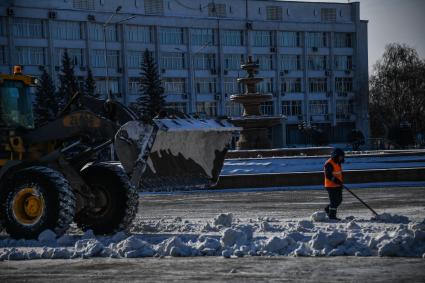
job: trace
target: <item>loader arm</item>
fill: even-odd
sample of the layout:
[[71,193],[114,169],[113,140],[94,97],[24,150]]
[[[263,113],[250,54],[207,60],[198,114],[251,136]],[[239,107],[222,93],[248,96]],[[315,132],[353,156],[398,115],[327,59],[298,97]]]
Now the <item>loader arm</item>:
[[90,111],[84,110],[76,111],[63,116],[36,129],[25,134],[24,139],[27,144],[37,144],[49,142],[54,140],[65,141],[82,137],[88,137],[91,139],[105,140],[109,139],[113,139],[114,136],[119,127],[113,122],[107,119],[97,115]]

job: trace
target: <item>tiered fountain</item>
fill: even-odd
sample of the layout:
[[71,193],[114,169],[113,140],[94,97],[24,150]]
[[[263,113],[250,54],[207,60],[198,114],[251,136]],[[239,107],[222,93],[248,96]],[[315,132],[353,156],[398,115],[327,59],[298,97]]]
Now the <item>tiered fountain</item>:
[[268,129],[281,123],[282,117],[278,116],[263,116],[260,111],[261,103],[271,101],[274,97],[270,94],[261,94],[256,91],[256,85],[264,80],[262,78],[254,76],[256,71],[259,67],[259,64],[253,61],[250,55],[247,63],[242,65],[241,68],[247,72],[247,77],[238,79],[238,82],[246,85],[246,90],[244,94],[236,94],[231,96],[230,100],[243,105],[244,108],[243,117],[235,117],[231,119],[233,124],[242,128],[239,139],[237,143],[237,149],[267,149],[271,148],[271,142],[268,137]]

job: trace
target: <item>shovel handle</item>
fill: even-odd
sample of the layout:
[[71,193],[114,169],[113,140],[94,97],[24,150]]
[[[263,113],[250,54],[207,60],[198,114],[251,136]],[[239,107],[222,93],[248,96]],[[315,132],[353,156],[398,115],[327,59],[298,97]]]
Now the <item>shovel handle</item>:
[[361,199],[353,192],[348,188],[344,185],[343,186],[344,190],[345,189],[351,194],[358,200],[366,207],[376,216],[378,216],[377,212],[373,209],[366,203]]

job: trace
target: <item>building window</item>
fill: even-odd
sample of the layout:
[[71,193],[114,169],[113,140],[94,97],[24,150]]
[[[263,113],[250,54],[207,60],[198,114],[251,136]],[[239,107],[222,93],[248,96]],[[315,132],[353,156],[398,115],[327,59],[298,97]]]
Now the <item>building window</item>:
[[338,55],[334,57],[334,65],[336,70],[352,70],[352,56]]
[[243,108],[241,104],[240,103],[236,103],[232,101],[226,101],[225,108],[225,115],[229,117],[238,117],[242,116],[243,112]]
[[57,56],[56,61],[56,66],[62,66],[62,61],[65,50],[67,50],[69,58],[70,58],[73,65],[81,67],[86,65],[84,51],[84,49],[73,49],[57,48],[56,51]]
[[327,91],[327,79],[325,78],[309,78],[309,92],[312,93],[322,93]]
[[[106,67],[104,55],[104,50],[94,50],[92,51],[91,62],[93,67],[98,68],[102,68]],[[108,68],[119,68],[120,66],[120,59],[119,61],[120,56],[120,52],[116,50],[108,50],[107,55]]]
[[353,106],[352,101],[344,100],[336,100],[336,118],[339,119],[349,119],[350,116],[353,112]]
[[17,47],[15,48],[17,59],[17,63],[21,65],[45,65],[45,55],[44,48],[40,47]]
[[282,92],[287,93],[298,93],[302,92],[302,87],[301,78],[285,78],[282,83]]
[[241,64],[245,63],[244,62],[244,55],[240,54],[225,54],[224,57],[224,68],[227,70],[241,70]]
[[15,18],[14,18],[13,21],[12,33],[14,37],[29,38],[44,38],[44,36],[43,21],[38,19]]
[[225,30],[222,35],[222,42],[223,46],[243,46],[244,44],[244,32],[240,30]]
[[282,113],[283,115],[288,116],[297,116],[302,115],[302,101],[298,100],[293,100],[295,101],[282,101],[281,105]]
[[163,0],[144,0],[144,4],[145,14],[148,15],[163,15],[164,11],[164,5]]
[[309,103],[310,115],[324,115],[328,114],[328,101],[326,100],[311,100]]
[[253,31],[252,35],[253,37],[253,46],[260,47],[268,47],[273,45],[273,41],[272,32],[270,31]]
[[280,61],[281,65],[280,65],[282,70],[301,70],[301,56],[299,55],[281,55],[281,59]]
[[164,86],[164,90],[166,94],[182,94],[186,93],[186,86],[185,79],[183,78],[165,78],[164,80],[163,78]]
[[191,32],[191,44],[200,46],[203,45],[213,45],[215,41],[214,40],[214,30],[212,29],[192,29]]
[[237,78],[227,77],[225,77],[224,80],[224,92],[229,95],[240,93],[241,93],[241,89],[240,85],[237,81]]
[[335,78],[335,91],[339,93],[343,93],[352,92],[353,88],[353,82],[352,78],[341,77],[339,78]]
[[354,36],[350,33],[335,33],[334,36],[334,47],[337,48],[352,48],[353,42],[352,37]]
[[262,115],[264,115],[269,116],[274,115],[274,110],[273,101],[267,101],[269,102],[265,102],[261,103],[260,107],[260,111]]
[[274,68],[273,59],[273,55],[262,54],[260,55],[254,55],[254,60],[256,60],[258,62],[260,71],[261,70],[273,70]]
[[264,93],[273,93],[274,91],[274,85],[273,78],[263,78],[265,79],[261,82],[257,84],[257,92]]
[[144,60],[143,52],[141,51],[128,51],[127,54],[127,67],[130,68],[136,69],[141,67]]
[[201,53],[202,54],[198,54],[194,55],[193,60],[194,58],[194,69],[201,70],[215,70],[216,68],[216,61],[215,63],[216,58],[215,54],[211,54]]
[[95,0],[73,0],[73,8],[77,9],[88,10],[94,10],[95,8]]
[[187,112],[187,103],[183,102],[168,102],[170,103],[166,103],[166,108],[169,109],[176,111],[176,112],[185,113]]
[[146,26],[142,26],[130,25],[126,27],[126,37],[129,42],[136,42],[145,43],[147,44],[152,43],[152,37],[151,28]]
[[129,78],[128,83],[128,90],[130,95],[135,95],[139,94],[140,86],[140,78],[136,78],[132,77],[134,78]]
[[226,5],[224,4],[220,4],[212,2],[213,3],[208,3],[208,16],[211,17],[226,17]]
[[213,117],[217,116],[217,103],[215,102],[198,102],[197,105],[197,112],[200,113],[205,114],[207,118],[208,117]]
[[174,52],[176,53],[162,53],[161,56],[160,66],[162,69],[169,70],[177,70],[184,69],[186,68],[185,59],[185,55],[184,53],[180,53]]
[[8,62],[7,47],[5,46],[0,46],[0,64],[7,64]]
[[[89,39],[96,41],[103,41],[103,25],[101,24],[96,23],[93,23],[89,24]],[[108,25],[105,30],[106,40],[109,41],[116,41],[118,40],[117,31],[117,26],[115,25]]]
[[298,47],[302,46],[301,41],[301,33],[299,32],[279,32],[278,35],[279,46],[284,47]]
[[281,21],[282,19],[282,8],[278,6],[267,6],[266,9],[266,19],[268,20]]
[[327,47],[327,33],[325,32],[310,32],[308,33],[307,34],[307,46],[309,47],[313,47],[320,48]]
[[335,22],[336,20],[336,9],[334,8],[321,8],[321,20],[324,21],[331,22]]
[[214,78],[197,78],[195,81],[196,94],[215,94],[216,92],[216,79]]
[[81,24],[80,22],[66,21],[55,21],[53,27],[53,38],[55,39],[72,40],[79,40],[83,38],[82,35],[82,29]]
[[109,78],[109,81],[107,86],[105,78],[101,77],[102,78],[95,78],[96,82],[96,93],[101,95],[105,98],[110,89],[113,94],[119,97],[120,90],[119,85],[119,78]]
[[160,43],[166,45],[180,45],[184,44],[184,36],[183,29],[181,28],[160,28]]
[[327,60],[328,62],[328,57],[323,55],[309,55],[308,58],[308,66],[309,70],[326,70],[328,67]]

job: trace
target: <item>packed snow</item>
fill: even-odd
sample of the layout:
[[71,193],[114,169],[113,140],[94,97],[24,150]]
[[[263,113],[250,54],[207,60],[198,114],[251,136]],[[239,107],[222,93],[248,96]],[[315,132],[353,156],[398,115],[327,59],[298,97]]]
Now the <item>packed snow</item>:
[[202,220],[192,222],[178,217],[170,219],[162,219],[156,222],[145,221],[135,226],[131,234],[120,232],[111,236],[96,236],[90,230],[82,234],[67,234],[57,238],[53,231],[47,230],[40,234],[37,240],[16,240],[3,236],[0,240],[0,260],[59,259],[88,258],[96,257],[125,258],[154,257],[221,256],[225,258],[251,256],[389,256],[425,257],[425,219],[421,222],[410,222],[406,216],[385,214],[369,219],[360,219],[350,216],[340,221],[329,221],[323,212],[314,212],[309,219],[297,220],[283,220],[267,217],[243,221],[230,213],[223,213],[208,221]]
[[[296,157],[280,158],[263,158],[241,159],[229,159],[224,162],[224,166],[221,175],[251,174],[266,173],[277,173],[300,172],[322,171],[324,162],[326,161],[327,157]],[[346,157],[345,163],[343,164],[344,170],[386,169],[393,168],[410,168],[425,167],[425,156],[421,155],[391,156],[366,156],[360,156]]]

